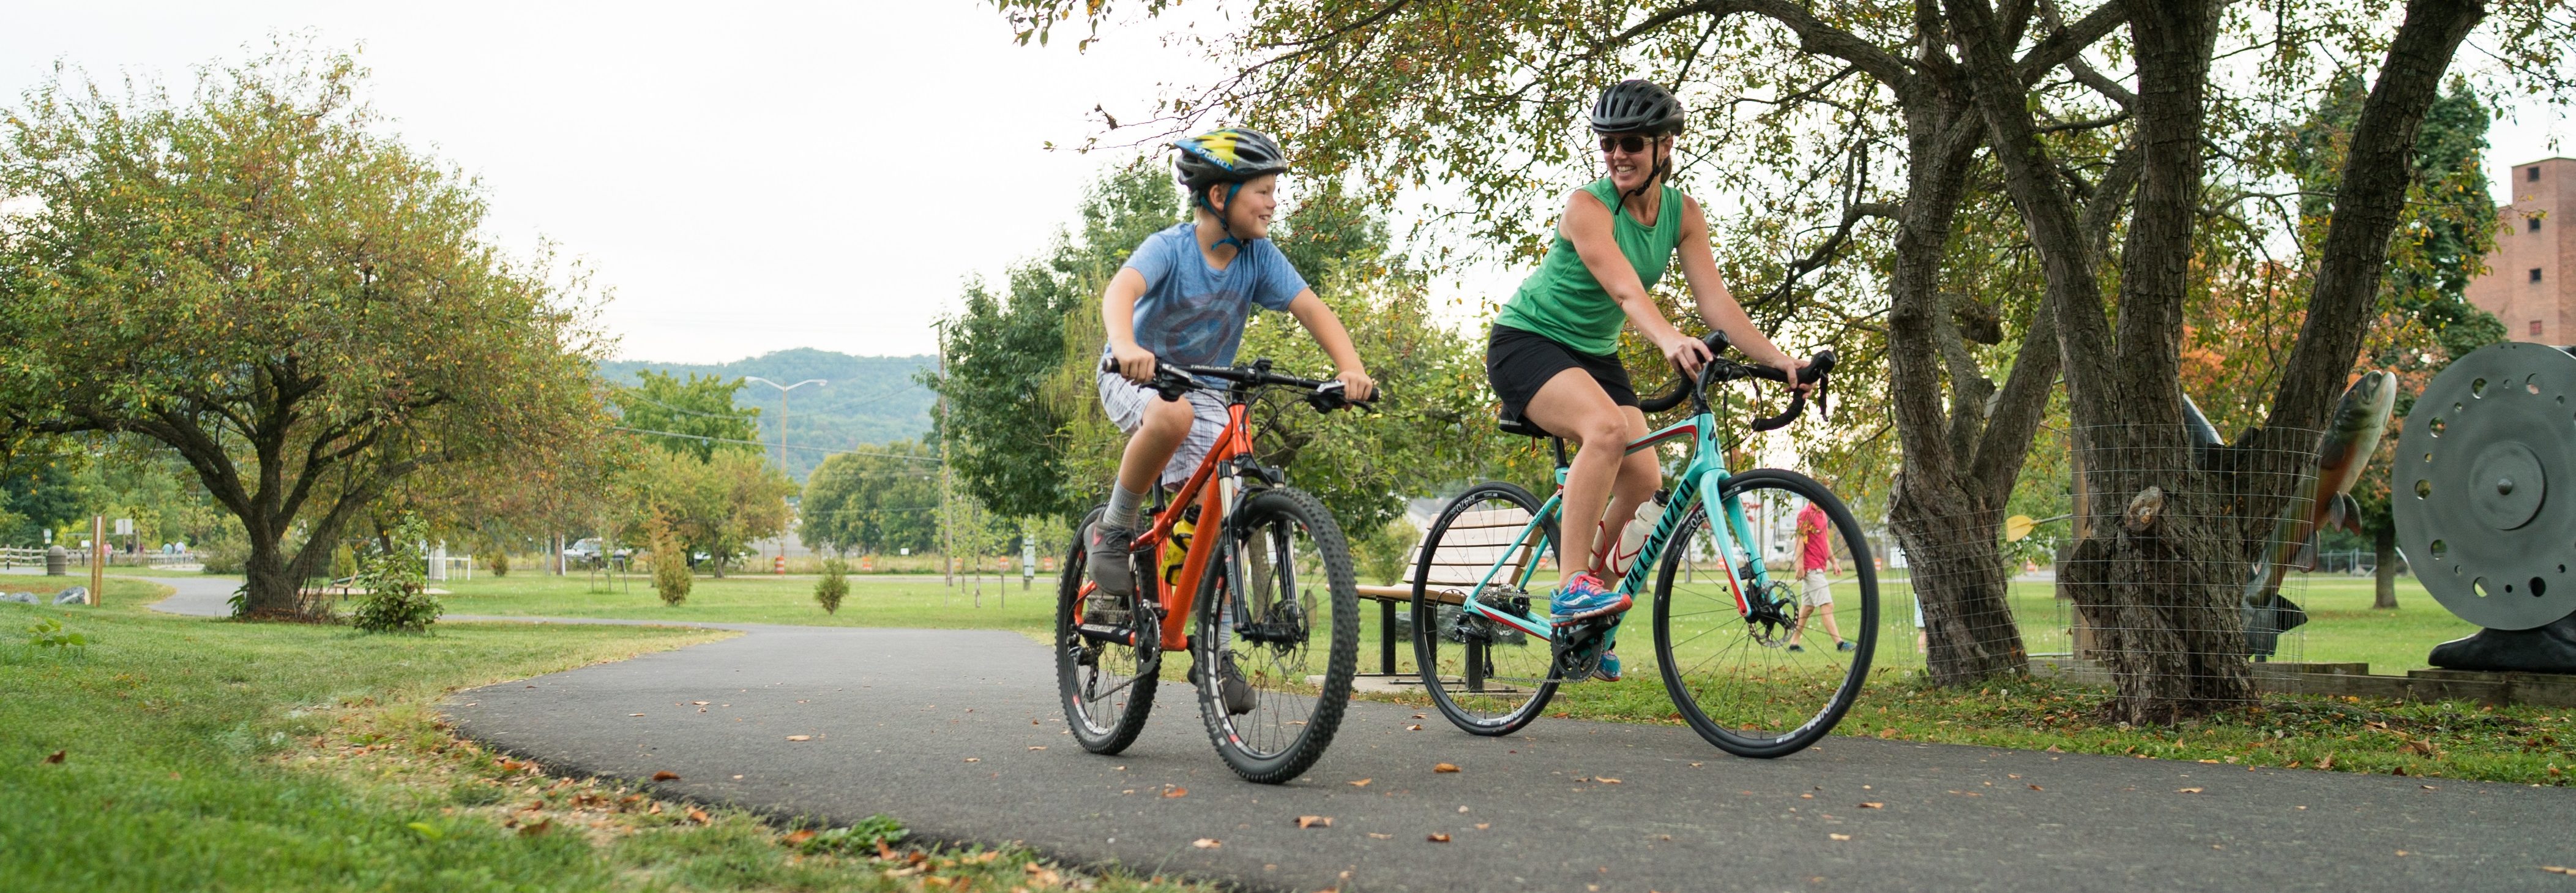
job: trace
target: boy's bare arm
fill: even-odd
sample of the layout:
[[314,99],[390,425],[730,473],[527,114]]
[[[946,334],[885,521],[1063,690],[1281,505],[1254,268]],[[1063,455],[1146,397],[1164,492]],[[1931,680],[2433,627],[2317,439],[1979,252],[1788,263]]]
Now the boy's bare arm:
[[1374,381],[1366,372],[1346,329],[1336,315],[1310,288],[1299,293],[1290,304],[1288,310],[1317,341],[1336,367],[1336,378],[1343,383],[1348,399],[1367,400],[1373,395]]
[[1132,381],[1142,383],[1152,379],[1155,358],[1153,354],[1138,345],[1134,338],[1133,323],[1135,305],[1148,286],[1142,274],[1132,268],[1121,268],[1103,293],[1102,312],[1110,352],[1122,375]]

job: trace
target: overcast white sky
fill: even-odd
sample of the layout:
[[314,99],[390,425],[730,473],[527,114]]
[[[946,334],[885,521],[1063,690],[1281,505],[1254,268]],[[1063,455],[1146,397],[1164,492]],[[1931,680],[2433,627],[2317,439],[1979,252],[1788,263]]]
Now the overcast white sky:
[[[1094,104],[1131,121],[1146,112],[1161,82],[1205,83],[1210,68],[1193,53],[1159,45],[1172,20],[1114,33],[1088,53],[1014,45],[1005,21],[984,1],[652,5],[595,3],[105,2],[20,2],[0,29],[0,96],[11,102],[62,59],[104,79],[133,73],[186,90],[192,66],[266,46],[272,33],[308,30],[324,48],[360,45],[373,74],[371,98],[406,138],[483,177],[502,242],[523,251],[543,236],[589,264],[618,297],[607,314],[626,358],[712,363],[800,345],[865,355],[932,352],[931,323],[972,275],[995,278],[1008,263],[1036,252],[1071,217],[1084,185],[1115,158],[1043,150],[1043,143],[1076,144],[1099,129]],[[2556,112],[2515,109],[2521,120],[2497,122],[2490,159],[2500,182],[2509,163],[2576,151],[2545,145],[2567,129]],[[1518,277],[1488,270],[1484,289]]]

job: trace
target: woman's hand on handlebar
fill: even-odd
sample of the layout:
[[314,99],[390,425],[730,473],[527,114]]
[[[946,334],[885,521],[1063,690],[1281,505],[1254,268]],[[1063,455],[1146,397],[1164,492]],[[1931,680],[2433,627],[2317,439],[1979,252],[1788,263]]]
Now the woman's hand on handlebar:
[[1675,332],[1660,345],[1661,350],[1668,362],[1681,369],[1688,375],[1697,375],[1701,369],[1714,355],[1707,344],[1697,338]]
[[1116,364],[1118,373],[1130,381],[1139,384],[1149,383],[1153,378],[1156,366],[1156,358],[1154,354],[1133,343],[1121,345],[1113,343],[1110,348],[1112,361]]
[[1351,401],[1367,401],[1374,397],[1374,380],[1361,369],[1353,368],[1340,371],[1334,379],[1342,384],[1344,396]]
[[1811,364],[1809,359],[1794,357],[1783,353],[1768,365],[1783,372],[1786,382],[1794,391],[1801,393],[1811,393],[1816,385],[1812,380],[1801,380],[1800,372]]

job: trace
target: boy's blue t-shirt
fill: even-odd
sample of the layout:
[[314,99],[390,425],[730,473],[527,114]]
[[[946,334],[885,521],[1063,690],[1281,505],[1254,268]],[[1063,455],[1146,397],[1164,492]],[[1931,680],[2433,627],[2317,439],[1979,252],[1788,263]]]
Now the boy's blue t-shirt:
[[[1147,237],[1122,266],[1138,271],[1148,285],[1134,307],[1133,334],[1138,344],[1165,364],[1228,365],[1234,362],[1252,305],[1283,312],[1308,285],[1269,239],[1252,240],[1221,272],[1210,268],[1196,242],[1194,224],[1180,223]],[[1103,357],[1111,355],[1104,344]]]

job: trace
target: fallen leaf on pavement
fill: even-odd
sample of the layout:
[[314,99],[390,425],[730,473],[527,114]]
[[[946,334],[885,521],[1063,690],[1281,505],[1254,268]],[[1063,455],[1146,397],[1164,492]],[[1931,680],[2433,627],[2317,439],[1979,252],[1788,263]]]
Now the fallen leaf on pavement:
[[1197,848],[1206,849],[1213,849],[1221,847],[1221,842],[1212,838],[1200,838],[1193,841],[1193,846]]
[[964,759],[964,762],[969,763],[976,763],[980,762],[980,758],[970,757]]
[[1301,829],[1316,827],[1330,827],[1334,821],[1331,817],[1325,816],[1306,815],[1297,817],[1296,824]]
[[646,715],[642,713],[632,713],[628,715],[631,717],[642,717]]
[[1459,767],[1450,763],[1442,762],[1436,764],[1433,768],[1434,773],[1456,773],[1461,771]]
[[1474,826],[1477,830],[1486,830],[1490,828],[1490,823],[1479,823]]
[[1395,835],[1372,832],[1368,832],[1368,836],[1375,839],[1390,839]]
[[1417,720],[1426,718],[1425,714],[1418,713],[1411,715],[1411,718]]
[[2186,787],[2177,789],[2177,793],[2185,793],[2196,794],[2201,793],[2205,790],[2201,787]]
[[41,762],[48,764],[59,764],[64,762],[68,751],[59,749],[48,756]]
[[1188,796],[1188,790],[1184,787],[1174,786],[1164,791],[1161,796],[1165,798],[1179,798]]
[[2042,786],[2035,784],[2030,784],[2026,786],[2033,791],[2045,791]]
[[816,836],[816,832],[809,829],[800,829],[782,837],[784,843],[790,846],[800,846]]
[[1420,731],[1424,728],[1419,724],[1407,724],[1406,729],[1412,731]]
[[1348,782],[1349,785],[1356,787],[1365,787],[1372,783],[1373,779],[1369,778],[1365,778],[1359,780]]
[[1431,833],[1426,838],[1428,842],[1441,843],[1446,843],[1451,841],[1451,836],[1446,833]]
[[1858,805],[1863,808],[1872,809],[1880,809],[1884,808],[1884,802],[1862,802]]
[[665,770],[666,771],[658,771],[651,776],[651,780],[658,782],[679,780],[680,776],[676,773]]
[[2572,868],[2559,866],[2541,866],[2542,870],[2546,872],[2570,875],[2576,875],[2576,868]]
[[1848,841],[1852,839],[1851,835],[1834,833],[1829,834],[1830,839],[1836,841]]
[[696,701],[692,701],[691,704],[700,706],[704,706],[710,704],[710,701],[698,700]]
[[1030,751],[1043,751],[1048,749],[1047,746],[1031,746],[1027,748]]
[[2425,790],[2437,790],[2439,787],[2432,785],[2420,785],[2421,788]]
[[1623,784],[1622,780],[1617,778],[1603,777],[1595,777],[1593,781],[1606,784]]
[[786,737],[786,740],[793,742],[801,742],[811,740],[812,736],[808,735],[791,735]]

